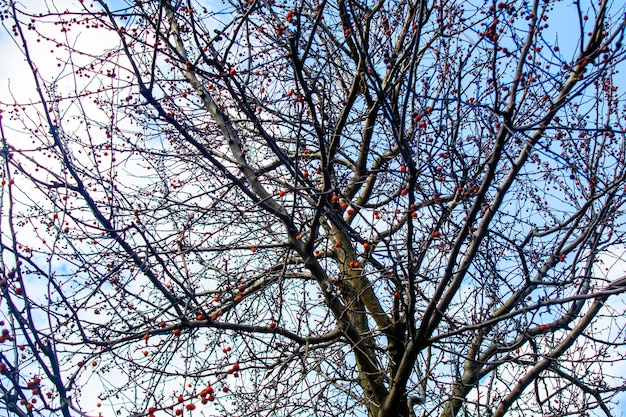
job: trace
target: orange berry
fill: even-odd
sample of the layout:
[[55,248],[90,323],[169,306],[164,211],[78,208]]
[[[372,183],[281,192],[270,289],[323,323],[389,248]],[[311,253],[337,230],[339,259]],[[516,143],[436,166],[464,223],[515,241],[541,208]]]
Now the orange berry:
[[339,201],[339,197],[337,195],[334,195],[331,197],[331,201],[335,203]]
[[364,243],[363,244],[363,249],[365,250],[369,250],[370,248],[370,243],[366,242]]

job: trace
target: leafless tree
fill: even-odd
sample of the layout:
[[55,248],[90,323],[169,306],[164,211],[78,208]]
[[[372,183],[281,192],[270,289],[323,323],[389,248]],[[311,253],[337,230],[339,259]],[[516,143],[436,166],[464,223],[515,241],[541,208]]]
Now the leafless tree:
[[2,159],[0,409],[22,416],[201,416],[516,416],[616,415],[625,382],[625,243],[626,137],[623,87],[625,7],[620,0],[390,0],[386,1],[178,0],[97,0],[21,2],[2,0],[2,21],[25,62],[3,62],[31,72],[28,81],[2,85]]

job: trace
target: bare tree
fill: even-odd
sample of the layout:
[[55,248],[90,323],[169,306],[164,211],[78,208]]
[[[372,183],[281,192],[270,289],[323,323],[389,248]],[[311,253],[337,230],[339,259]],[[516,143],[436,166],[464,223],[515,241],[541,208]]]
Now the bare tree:
[[626,7],[619,1],[508,0],[283,1],[277,0],[46,1],[36,5],[2,0],[2,20],[32,74],[27,84],[5,84],[2,107],[2,160],[0,408],[18,415],[103,416],[231,415],[240,416],[391,416],[614,415],[624,386],[625,273],[619,260],[625,245],[626,137],[622,77]]

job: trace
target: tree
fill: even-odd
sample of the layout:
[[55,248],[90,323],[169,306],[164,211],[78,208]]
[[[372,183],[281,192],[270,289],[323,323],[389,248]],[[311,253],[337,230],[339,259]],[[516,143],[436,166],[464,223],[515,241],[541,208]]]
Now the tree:
[[35,6],[4,0],[2,18],[35,82],[11,85],[2,105],[2,175],[0,407],[19,415],[161,415],[307,416],[613,415],[624,387],[624,269],[618,258],[624,253],[626,185],[623,79],[625,8],[619,1],[506,0],[282,1],[49,1]]

